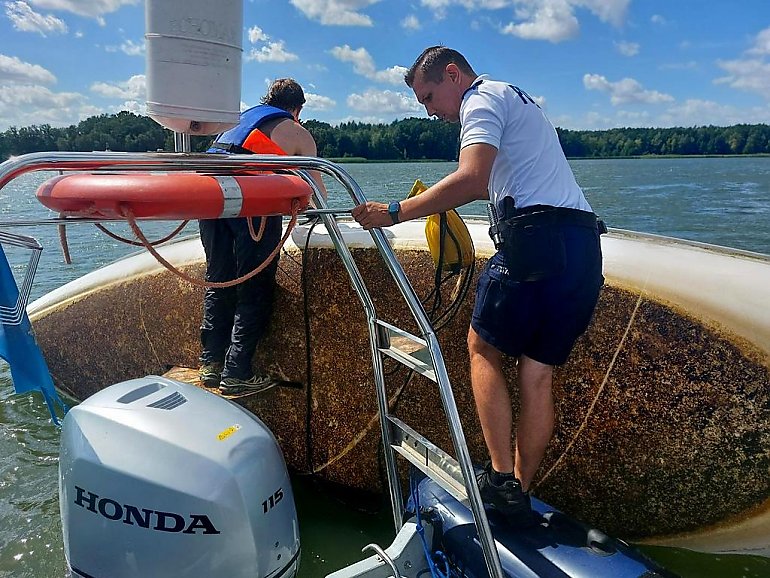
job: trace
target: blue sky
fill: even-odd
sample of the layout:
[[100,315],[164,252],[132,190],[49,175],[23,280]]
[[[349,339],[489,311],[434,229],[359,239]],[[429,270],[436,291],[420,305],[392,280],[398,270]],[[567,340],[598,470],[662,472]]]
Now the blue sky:
[[[668,127],[770,122],[770,1],[762,0],[422,0],[244,0],[242,108],[257,103],[271,79],[290,75],[304,86],[308,101],[302,116],[336,124],[343,121],[388,122],[405,117],[426,115],[402,80],[403,73],[425,46],[444,44],[464,53],[476,71],[520,86],[538,100],[557,127],[586,130],[626,127]],[[68,126],[92,115],[127,110],[144,114],[145,94],[144,2],[140,0],[0,0],[0,129],[33,125]]]

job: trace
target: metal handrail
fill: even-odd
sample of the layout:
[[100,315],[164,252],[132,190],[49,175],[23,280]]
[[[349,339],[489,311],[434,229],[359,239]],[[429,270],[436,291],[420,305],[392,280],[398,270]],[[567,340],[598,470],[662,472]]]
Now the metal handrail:
[[[313,187],[314,203],[349,276],[367,316],[378,405],[394,523],[397,532],[401,528],[403,503],[390,432],[386,417],[389,413],[384,374],[377,336],[377,319],[374,304],[333,215],[327,212],[326,201],[305,171],[319,171],[336,179],[348,192],[356,205],[365,203],[366,199],[358,184],[345,170],[330,161],[313,157],[240,154],[229,155],[194,153],[53,152],[49,153],[33,153],[9,159],[0,165],[0,189],[13,179],[27,172],[44,170],[65,171],[181,171],[210,172],[256,170],[285,170],[298,174]],[[494,578],[504,578],[499,557],[475,479],[473,468],[445,364],[435,333],[419,299],[381,229],[371,229],[370,234],[385,264],[406,302],[428,347],[436,374],[440,396],[463,477],[489,575]],[[34,223],[39,224],[57,222],[53,219]]]
[[387,564],[393,573],[392,578],[403,578],[397,568],[393,560],[388,555],[380,546],[375,543],[370,543],[362,548],[362,553],[364,553],[368,550],[374,551],[383,561],[383,562]]
[[39,243],[35,238],[0,230],[0,244],[4,244],[32,250],[30,256],[21,288],[19,289],[16,301],[13,306],[0,305],[0,322],[4,325],[19,325],[23,319],[29,299],[33,282],[43,247]]

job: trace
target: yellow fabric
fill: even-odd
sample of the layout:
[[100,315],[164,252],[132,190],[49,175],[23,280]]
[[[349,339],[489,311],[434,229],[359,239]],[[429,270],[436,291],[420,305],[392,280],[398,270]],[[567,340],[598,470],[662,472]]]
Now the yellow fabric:
[[[475,256],[474,246],[468,228],[456,210],[452,209],[446,212],[447,226],[444,242],[444,254],[441,266],[443,270],[458,271],[472,264]],[[441,217],[439,213],[427,217],[425,231],[427,242],[436,267],[439,266],[441,246]],[[410,198],[423,192],[428,188],[422,181],[417,179],[407,197]]]

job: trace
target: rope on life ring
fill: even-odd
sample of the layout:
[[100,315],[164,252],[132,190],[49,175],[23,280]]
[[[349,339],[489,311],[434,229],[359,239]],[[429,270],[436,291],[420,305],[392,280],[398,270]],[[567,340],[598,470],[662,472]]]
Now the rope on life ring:
[[[121,236],[109,230],[103,225],[99,223],[94,223],[97,228],[108,236],[120,242],[134,246],[144,246],[141,242],[132,240]],[[150,242],[151,246],[155,246],[167,242],[176,236],[189,222],[189,220],[184,220],[179,226],[166,236],[160,239]]]
[[[251,237],[255,242],[259,242],[262,238],[266,227],[267,219],[266,217],[261,217],[260,226],[259,231],[255,234],[251,217],[247,220],[248,228]],[[284,244],[282,242],[281,246]]]
[[[59,224],[57,227],[59,238],[64,260],[67,265],[71,265],[72,262],[69,250],[65,224]],[[64,215],[60,213],[58,217],[63,219]]]
[[[281,249],[290,236],[297,221],[297,216],[302,205],[299,199],[292,199],[291,219],[280,242],[262,263],[249,273],[230,281],[220,282],[211,282],[194,278],[175,267],[161,255],[147,239],[139,227],[131,209],[126,208],[126,218],[130,227],[142,244],[155,259],[168,270],[192,285],[204,288],[223,288],[233,286],[250,279],[266,268],[279,253]],[[258,235],[254,234],[253,226],[249,217],[250,232],[255,240],[264,232],[266,219],[263,218]]]
[[[69,249],[65,222],[57,226],[60,244],[64,260],[67,265],[71,265],[72,261]],[[141,242],[135,241],[121,236],[109,230],[103,225],[99,223],[93,223],[98,229],[111,238],[120,242],[134,246],[144,246]],[[189,220],[185,220],[170,233],[164,237],[150,242],[152,246],[160,245],[174,238],[189,222]],[[60,213],[59,218],[65,218],[66,215]],[[254,234],[252,234],[252,238],[257,240]]]
[[[176,174],[171,181],[166,174],[149,173],[127,175],[118,173],[60,175],[42,183],[36,194],[39,201],[49,208],[58,211],[60,217],[73,216],[126,220],[139,242],[119,236],[97,223],[99,229],[112,238],[121,242],[145,248],[166,268],[191,284],[206,288],[228,287],[249,279],[263,270],[281,250],[296,223],[297,214],[309,204],[312,189],[301,177],[279,173],[250,172],[233,176],[196,173]],[[291,214],[291,221],[281,242],[265,261],[253,271],[234,280],[223,282],[211,282],[193,278],[174,267],[154,250],[154,246],[168,241],[180,232],[190,219],[247,218],[250,236],[256,243],[262,239],[266,226],[266,218],[262,217],[259,231],[255,232],[251,215]],[[138,219],[174,220],[179,219],[185,221],[167,237],[150,242],[136,224]],[[58,229],[65,261],[71,264],[64,223]]]

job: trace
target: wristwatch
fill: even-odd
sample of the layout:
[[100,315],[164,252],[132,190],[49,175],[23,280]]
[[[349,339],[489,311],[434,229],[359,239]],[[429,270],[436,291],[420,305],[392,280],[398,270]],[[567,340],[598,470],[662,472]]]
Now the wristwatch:
[[400,202],[395,201],[388,204],[388,212],[392,220],[393,224],[399,223],[399,213],[401,209]]

